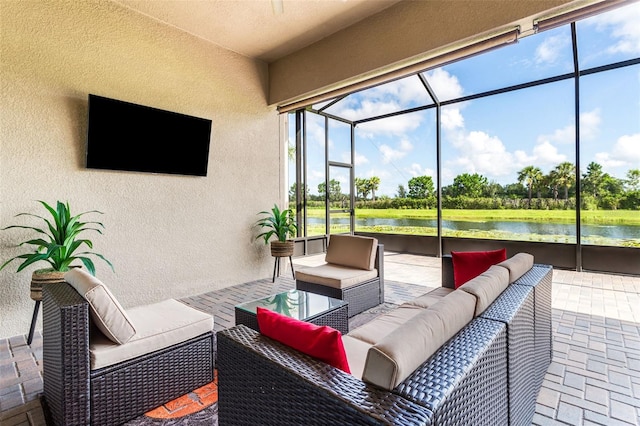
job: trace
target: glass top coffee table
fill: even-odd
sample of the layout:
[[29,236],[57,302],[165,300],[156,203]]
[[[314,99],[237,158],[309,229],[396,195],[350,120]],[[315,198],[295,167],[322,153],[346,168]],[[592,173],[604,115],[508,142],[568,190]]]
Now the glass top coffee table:
[[313,293],[297,290],[296,289],[241,304],[235,306],[235,319],[236,325],[243,324],[259,332],[256,314],[258,306],[268,309],[293,318],[321,326],[326,325],[336,329],[343,334],[348,333],[348,302]]

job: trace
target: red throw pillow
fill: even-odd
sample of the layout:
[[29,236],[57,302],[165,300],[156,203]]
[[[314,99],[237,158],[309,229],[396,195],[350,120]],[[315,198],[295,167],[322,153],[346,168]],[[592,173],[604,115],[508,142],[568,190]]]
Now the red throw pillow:
[[319,326],[292,318],[261,307],[257,307],[257,319],[260,333],[304,353],[327,363],[348,373],[350,372],[341,334],[338,330],[328,326]]
[[453,265],[454,279],[454,285],[456,289],[460,286],[486,271],[491,266],[506,260],[506,249],[502,249],[489,251],[483,251],[451,252]]

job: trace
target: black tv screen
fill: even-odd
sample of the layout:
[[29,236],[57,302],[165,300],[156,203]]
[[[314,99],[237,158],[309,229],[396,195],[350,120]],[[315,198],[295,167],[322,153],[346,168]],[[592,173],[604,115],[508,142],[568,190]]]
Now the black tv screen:
[[87,151],[86,160],[86,168],[202,176],[207,176],[207,171],[212,122],[210,120],[95,95],[89,94]]

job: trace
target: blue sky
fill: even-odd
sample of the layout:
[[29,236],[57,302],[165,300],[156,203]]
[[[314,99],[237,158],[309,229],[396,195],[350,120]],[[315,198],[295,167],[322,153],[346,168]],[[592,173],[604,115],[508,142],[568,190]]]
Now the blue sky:
[[[501,184],[517,182],[517,171],[529,165],[539,166],[546,174],[562,161],[575,162],[574,80],[563,81],[446,106],[442,110],[442,185],[449,185],[454,177],[462,173],[479,173]],[[640,65],[583,77],[580,81],[581,166],[583,171],[589,162],[596,161],[611,175],[622,179],[630,168],[640,168]],[[520,39],[519,43],[426,72],[425,76],[441,101],[571,72],[573,67],[569,25]],[[357,125],[356,130],[356,153],[355,168],[357,177],[379,176],[381,183],[378,194],[394,196],[399,184],[405,185],[413,176],[430,175],[435,179],[435,109]],[[640,56],[640,2],[578,22],[577,31],[580,68],[586,69]],[[348,96],[327,110],[333,114],[354,120],[432,103],[416,75]],[[317,185],[324,180],[324,120],[308,114],[307,123],[310,192],[317,193]],[[348,162],[349,125],[333,122],[329,127],[329,151],[331,160]],[[347,188],[348,176],[343,169],[332,169],[331,178],[339,179],[343,188]]]

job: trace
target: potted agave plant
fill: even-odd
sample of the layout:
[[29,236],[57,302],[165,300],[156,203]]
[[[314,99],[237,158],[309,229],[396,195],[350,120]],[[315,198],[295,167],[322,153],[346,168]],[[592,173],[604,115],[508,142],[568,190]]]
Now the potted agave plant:
[[40,227],[21,225],[12,225],[2,229],[18,228],[32,230],[38,235],[34,238],[23,242],[18,245],[33,247],[29,252],[14,257],[1,264],[0,271],[15,260],[23,260],[17,269],[17,273],[35,263],[47,263],[48,267],[32,272],[31,298],[37,301],[42,300],[42,284],[63,281],[63,276],[65,272],[74,267],[84,266],[89,273],[95,276],[95,266],[92,259],[86,256],[95,256],[106,262],[113,271],[113,266],[110,261],[100,254],[89,251],[77,251],[83,246],[93,249],[93,243],[89,239],[81,238],[80,234],[86,231],[94,231],[102,234],[103,223],[97,222],[84,222],[80,220],[81,216],[92,213],[103,214],[97,210],[81,213],[72,217],[69,204],[58,201],[55,209],[44,201],[38,201],[49,213],[51,217],[47,218],[32,213],[21,213],[16,216],[29,216],[37,218],[44,222],[44,226]]
[[280,210],[276,203],[270,212],[264,210],[258,214],[267,215],[256,222],[256,226],[266,229],[255,238],[257,239],[264,239],[265,244],[270,244],[271,250],[271,255],[275,257],[287,257],[292,255],[294,250],[294,241],[289,239],[289,237],[296,237],[297,227],[294,221],[293,213],[290,209]]

